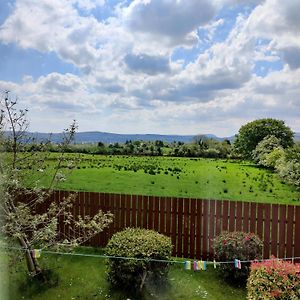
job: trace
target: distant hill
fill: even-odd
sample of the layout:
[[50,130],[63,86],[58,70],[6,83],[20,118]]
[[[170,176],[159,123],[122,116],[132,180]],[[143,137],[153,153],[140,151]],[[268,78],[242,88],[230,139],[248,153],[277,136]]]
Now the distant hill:
[[[180,142],[188,143],[193,141],[193,138],[198,135],[171,135],[149,134],[120,134],[104,132],[93,131],[91,132],[77,132],[75,136],[75,143],[79,144],[86,143],[96,143],[100,142],[107,143],[124,143],[129,140],[134,141],[140,140],[147,141],[152,141],[159,140],[170,143],[175,141]],[[28,132],[28,135],[32,136],[38,141],[47,140],[50,138],[53,143],[59,143],[62,139],[62,133],[52,133],[54,134],[35,132]],[[225,137],[219,137],[213,134],[203,134],[205,137],[214,139],[220,141],[227,139],[233,143],[235,136]],[[300,133],[295,133],[295,141],[300,141]]]
[[[94,132],[77,132],[75,135],[75,143],[79,144],[84,143],[96,143],[100,142],[107,143],[124,143],[129,140],[134,141],[140,140],[147,141],[152,141],[159,140],[170,143],[175,141],[180,142],[188,143],[193,141],[193,138],[197,135],[171,135],[149,134],[120,134],[104,132],[92,131]],[[61,141],[62,137],[62,133],[52,133],[54,134],[35,132],[31,132],[27,134],[34,137],[38,141],[47,140],[50,138],[53,143],[57,143]],[[218,137],[212,134],[203,134],[208,138],[212,138],[221,141],[225,139],[233,140],[234,136],[226,138]]]

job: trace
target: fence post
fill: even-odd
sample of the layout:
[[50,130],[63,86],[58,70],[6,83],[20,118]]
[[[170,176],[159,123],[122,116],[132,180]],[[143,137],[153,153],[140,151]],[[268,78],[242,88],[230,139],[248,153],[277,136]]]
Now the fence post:
[[[294,233],[295,241],[294,256],[296,257],[300,257],[300,206],[296,206],[295,219],[295,235]],[[295,262],[300,263],[300,259],[296,259]]]

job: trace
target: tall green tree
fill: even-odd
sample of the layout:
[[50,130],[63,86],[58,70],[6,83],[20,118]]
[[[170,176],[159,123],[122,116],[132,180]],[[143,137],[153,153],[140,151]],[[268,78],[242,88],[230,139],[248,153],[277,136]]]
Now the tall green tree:
[[265,137],[270,136],[274,136],[280,141],[280,145],[284,148],[289,148],[287,147],[293,146],[294,142],[293,138],[294,134],[290,128],[285,125],[284,121],[270,118],[263,119],[259,119],[246,124],[241,127],[234,143],[234,146],[237,152],[241,154],[244,158],[251,159],[252,157],[252,152],[256,147]]

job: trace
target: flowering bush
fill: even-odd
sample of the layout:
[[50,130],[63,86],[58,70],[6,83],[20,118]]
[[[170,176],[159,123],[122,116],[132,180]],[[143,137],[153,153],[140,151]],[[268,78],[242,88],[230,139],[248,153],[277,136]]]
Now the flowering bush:
[[259,262],[255,262],[251,264],[251,270],[250,275],[247,282],[247,288],[248,292],[247,297],[248,300],[271,299],[281,300],[286,299],[300,299],[300,264],[295,265],[289,262],[282,261],[278,260],[269,260],[271,261]]
[[250,262],[241,262],[241,269],[237,269],[234,264],[234,259],[245,260],[252,260],[261,258],[262,254],[262,242],[258,236],[252,233],[236,232],[224,232],[214,239],[214,249],[216,258],[220,261],[233,262],[231,263],[221,264],[219,269],[221,274],[225,279],[233,282],[239,284],[245,284],[248,276],[250,272]]

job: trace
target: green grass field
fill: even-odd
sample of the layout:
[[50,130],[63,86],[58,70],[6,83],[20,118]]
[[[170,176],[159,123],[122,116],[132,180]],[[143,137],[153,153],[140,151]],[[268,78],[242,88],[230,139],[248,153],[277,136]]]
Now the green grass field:
[[[39,286],[26,282],[25,269],[25,262],[20,263],[13,273],[8,274],[3,274],[3,268],[0,268],[0,276],[2,279],[2,285],[8,288],[9,299],[16,300],[22,299],[41,300],[74,299],[87,300],[93,299],[97,300],[108,299],[114,300],[133,299],[130,295],[120,291],[110,290],[109,285],[106,279],[106,260],[102,258],[71,256],[50,255],[44,254],[41,259],[42,264],[52,269],[58,276],[58,283],[53,287],[47,289],[43,289]],[[198,271],[184,270],[183,264],[176,264],[171,267],[167,286],[163,288],[158,288],[154,286],[146,286],[143,300],[158,299],[162,300],[175,299],[186,299],[190,300],[197,299],[223,300],[231,298],[237,300],[246,299],[246,288],[241,288],[233,287],[224,282],[213,268],[210,268],[206,271]],[[99,250],[88,248],[83,248],[80,253],[98,253]]]
[[[222,199],[273,203],[300,204],[300,193],[292,187],[280,182],[276,174],[268,170],[260,168],[247,162],[230,160],[194,158],[152,157],[117,156],[81,155],[81,161],[65,182],[59,184],[59,188],[68,190],[89,191],[166,196],[188,197],[212,199]],[[48,175],[40,177],[42,186],[50,179]],[[46,175],[51,171],[51,159],[48,168]],[[57,154],[52,154],[53,161]],[[71,157],[76,154],[67,154]],[[68,170],[67,165],[64,170]]]

